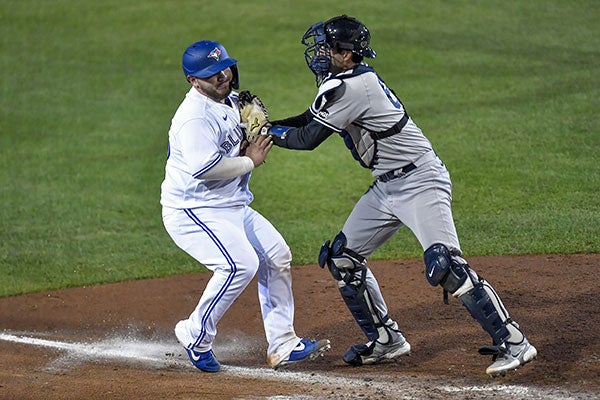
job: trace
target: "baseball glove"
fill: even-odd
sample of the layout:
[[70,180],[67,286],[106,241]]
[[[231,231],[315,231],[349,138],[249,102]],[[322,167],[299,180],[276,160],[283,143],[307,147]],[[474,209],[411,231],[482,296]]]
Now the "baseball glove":
[[247,91],[243,91],[239,93],[238,102],[241,124],[245,131],[246,140],[253,141],[256,136],[268,134],[268,130],[272,125],[268,120],[268,111],[259,97]]

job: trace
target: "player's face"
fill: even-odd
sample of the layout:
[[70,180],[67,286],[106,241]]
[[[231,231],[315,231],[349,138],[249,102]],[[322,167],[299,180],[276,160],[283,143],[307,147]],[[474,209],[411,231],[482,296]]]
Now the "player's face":
[[226,69],[210,77],[204,78],[190,77],[190,83],[202,94],[217,102],[223,101],[231,92],[231,82],[233,75],[231,68],[226,68]]

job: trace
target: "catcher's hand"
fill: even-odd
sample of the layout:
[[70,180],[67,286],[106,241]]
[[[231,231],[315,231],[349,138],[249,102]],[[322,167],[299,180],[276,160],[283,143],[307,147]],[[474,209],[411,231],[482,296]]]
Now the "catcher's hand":
[[268,135],[268,130],[272,125],[268,120],[268,111],[259,97],[247,91],[243,91],[239,93],[238,102],[241,124],[245,131],[245,135],[248,140],[252,142],[259,135]]

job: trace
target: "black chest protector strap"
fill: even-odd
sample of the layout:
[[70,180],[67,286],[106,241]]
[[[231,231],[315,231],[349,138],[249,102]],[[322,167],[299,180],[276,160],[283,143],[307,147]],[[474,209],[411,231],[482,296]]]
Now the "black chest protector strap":
[[370,135],[373,140],[377,140],[385,138],[393,135],[402,131],[402,130],[407,123],[409,119],[409,115],[405,112],[403,116],[399,121],[386,131],[380,132],[371,132]]

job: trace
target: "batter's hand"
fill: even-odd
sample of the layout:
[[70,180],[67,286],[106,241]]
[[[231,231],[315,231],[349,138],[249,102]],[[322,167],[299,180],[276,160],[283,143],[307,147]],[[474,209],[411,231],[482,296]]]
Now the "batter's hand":
[[273,145],[272,141],[270,136],[260,135],[255,138],[253,142],[250,142],[248,146],[245,150],[245,156],[246,156],[252,159],[255,168],[259,166],[264,163],[267,155],[271,149]]

